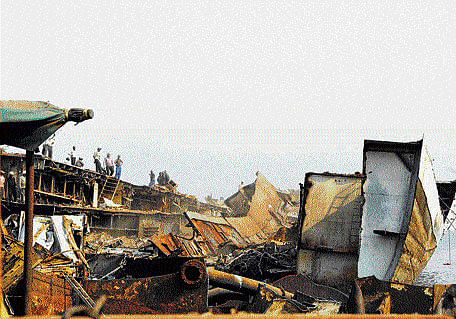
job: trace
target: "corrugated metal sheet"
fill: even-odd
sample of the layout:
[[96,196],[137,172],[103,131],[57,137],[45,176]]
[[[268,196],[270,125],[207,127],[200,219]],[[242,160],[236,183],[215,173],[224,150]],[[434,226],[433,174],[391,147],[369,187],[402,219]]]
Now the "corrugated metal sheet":
[[202,237],[202,241],[205,242],[206,247],[211,251],[211,254],[215,254],[218,252],[219,248],[227,244],[233,244],[238,247],[244,247],[247,245],[247,241],[237,232],[235,228],[230,225],[223,217],[214,217],[190,212],[185,213],[187,217]]
[[227,217],[226,219],[230,225],[234,228],[241,234],[243,238],[252,243],[259,244],[264,243],[275,235],[281,226],[287,225],[287,214],[283,208],[285,204],[277,192],[274,186],[259,172],[255,184],[255,192],[252,198],[248,214],[244,217]]

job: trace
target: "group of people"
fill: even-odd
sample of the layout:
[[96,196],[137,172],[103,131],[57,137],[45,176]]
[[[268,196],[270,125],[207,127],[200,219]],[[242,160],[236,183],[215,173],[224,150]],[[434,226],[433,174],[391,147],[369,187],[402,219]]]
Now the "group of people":
[[[110,176],[114,176],[116,179],[120,179],[122,168],[123,162],[119,154],[114,161],[109,152],[104,159],[104,165],[102,165],[101,160],[101,147],[98,147],[93,155],[95,167],[96,172]],[[65,159],[72,165],[82,168],[84,165],[83,158],[78,156],[76,149],[76,146],[72,146],[72,148],[68,154],[68,157]],[[53,154],[53,148],[55,141],[55,133],[43,143],[42,151],[42,155],[51,159]]]
[[[159,173],[159,174],[157,178],[157,184],[163,186],[168,184],[170,180],[169,174],[168,174],[166,170],[164,171]],[[149,174],[150,178],[149,187],[153,187],[155,184],[155,175],[153,172],[153,170],[151,170]]]
[[7,177],[4,176],[5,172],[1,170],[0,175],[0,197],[3,198],[7,196],[8,200],[13,202],[17,202],[19,198],[20,202],[25,202],[25,192],[26,182],[25,171],[23,171],[21,175],[17,177],[15,171],[10,171]]
[[107,153],[106,157],[104,159],[104,167],[102,166],[101,161],[101,156],[100,152],[102,147],[98,147],[96,151],[94,152],[93,156],[94,160],[95,168],[98,173],[107,174],[105,175],[112,176],[115,170],[115,175],[114,177],[117,179],[120,179],[122,168],[123,162],[120,156],[121,155],[118,155],[116,160],[112,160],[110,153]]

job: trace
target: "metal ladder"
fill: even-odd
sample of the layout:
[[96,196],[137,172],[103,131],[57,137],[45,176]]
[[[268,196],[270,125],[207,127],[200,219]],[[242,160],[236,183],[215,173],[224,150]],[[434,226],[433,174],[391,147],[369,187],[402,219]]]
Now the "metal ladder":
[[111,200],[113,199],[118,187],[120,180],[116,179],[112,177],[106,176],[106,179],[102,189],[99,195],[98,200],[99,201],[104,197],[105,197]]
[[86,305],[92,309],[95,305],[95,303],[92,298],[91,298],[80,284],[72,277],[66,274],[63,275],[65,279],[76,292],[80,298],[81,298],[85,305]]

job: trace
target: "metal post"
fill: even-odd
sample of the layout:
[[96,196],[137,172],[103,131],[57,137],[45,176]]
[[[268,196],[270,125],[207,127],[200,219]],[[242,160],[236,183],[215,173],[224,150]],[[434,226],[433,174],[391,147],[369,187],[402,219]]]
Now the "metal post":
[[32,301],[31,297],[32,283],[32,262],[31,257],[33,241],[33,220],[34,198],[34,167],[33,158],[34,152],[27,150],[26,153],[26,183],[25,202],[26,206],[25,217],[25,228],[24,251],[24,271],[25,293],[24,307],[25,315],[32,315]]

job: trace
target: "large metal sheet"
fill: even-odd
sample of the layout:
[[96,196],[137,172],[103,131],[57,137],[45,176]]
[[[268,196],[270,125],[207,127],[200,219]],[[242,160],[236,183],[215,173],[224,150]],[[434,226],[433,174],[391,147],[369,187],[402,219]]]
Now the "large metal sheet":
[[304,275],[317,283],[335,287],[348,293],[353,281],[357,276],[357,267],[362,206],[364,201],[362,193],[362,187],[365,177],[361,175],[323,174],[307,173],[304,185],[301,185],[301,207],[299,216],[300,226],[300,239],[298,243],[299,252],[298,259],[298,273]]
[[422,141],[414,143],[398,143],[374,141],[365,141],[364,149],[363,172],[367,178],[364,185],[365,203],[363,209],[361,241],[358,269],[358,277],[374,276],[382,280],[391,280],[403,251],[403,246],[408,231],[418,177],[419,164],[422,145]]
[[301,249],[298,253],[298,274],[303,275],[316,283],[329,286],[337,289],[349,295],[354,280],[357,278],[357,266],[358,258],[357,254],[345,253],[331,251],[331,252],[326,251],[305,250]]
[[392,280],[411,285],[424,268],[434,252],[442,234],[443,228],[443,214],[440,207],[436,182],[432,166],[432,161],[428,151],[424,147],[421,158],[420,163],[419,179],[417,185],[413,208],[407,235],[404,245],[402,254]]
[[330,250],[342,252],[352,252],[357,253],[359,245],[359,239],[361,212],[363,202],[362,191],[363,176],[351,175],[321,174],[308,173],[306,179],[304,193],[305,197],[301,207],[301,212],[303,216],[301,219],[301,247],[308,249]]
[[260,244],[265,242],[273,237],[282,226],[287,225],[287,213],[284,208],[285,203],[278,194],[275,188],[261,173],[257,173],[257,178],[255,182],[255,191],[252,197],[248,214],[244,217],[227,217],[226,219],[230,225],[236,229],[240,233],[243,238],[252,243]]

